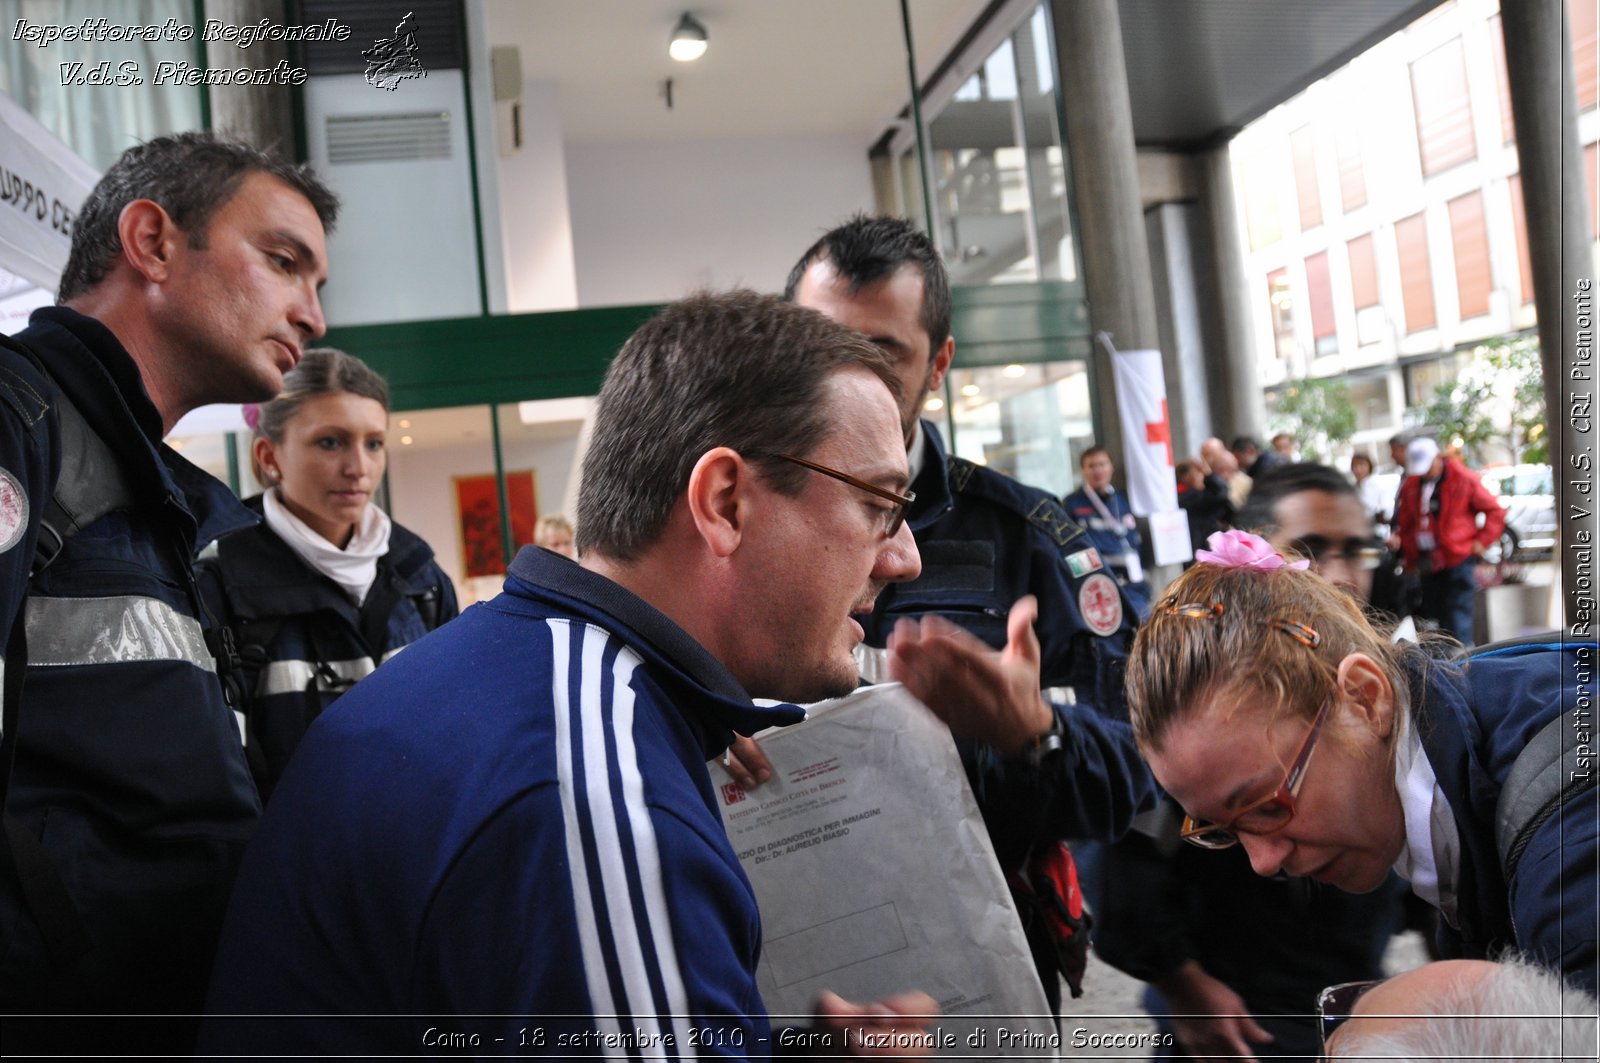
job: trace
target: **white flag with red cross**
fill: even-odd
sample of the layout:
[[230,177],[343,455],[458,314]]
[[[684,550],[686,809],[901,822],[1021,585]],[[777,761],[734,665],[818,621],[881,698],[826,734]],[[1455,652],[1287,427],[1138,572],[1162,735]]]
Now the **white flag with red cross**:
[[1116,351],[1103,333],[1100,338],[1111,355],[1124,444],[1125,469],[1130,506],[1140,516],[1178,510],[1174,456],[1161,351],[1152,349]]

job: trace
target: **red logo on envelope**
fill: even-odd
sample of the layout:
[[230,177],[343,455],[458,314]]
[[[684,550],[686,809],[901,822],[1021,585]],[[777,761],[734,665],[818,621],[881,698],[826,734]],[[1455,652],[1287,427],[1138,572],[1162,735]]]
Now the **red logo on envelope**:
[[725,806],[740,802],[746,799],[746,792],[738,783],[728,783],[722,785],[721,790]]

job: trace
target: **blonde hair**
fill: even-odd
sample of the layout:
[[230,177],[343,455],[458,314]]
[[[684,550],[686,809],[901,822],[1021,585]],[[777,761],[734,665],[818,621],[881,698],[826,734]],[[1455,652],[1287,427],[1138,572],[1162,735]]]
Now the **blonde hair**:
[[535,536],[535,544],[541,546],[545,545],[551,533],[557,531],[565,531],[569,537],[573,535],[573,526],[562,514],[552,513],[539,518],[536,525]]
[[1192,713],[1203,700],[1222,694],[1249,693],[1270,697],[1284,714],[1311,719],[1334,688],[1340,662],[1351,653],[1367,654],[1385,671],[1403,704],[1405,687],[1399,651],[1371,626],[1356,600],[1313,572],[1283,568],[1269,571],[1204,563],[1196,565],[1174,582],[1136,635],[1127,670],[1127,700],[1136,739],[1146,749],[1158,749],[1169,726]]

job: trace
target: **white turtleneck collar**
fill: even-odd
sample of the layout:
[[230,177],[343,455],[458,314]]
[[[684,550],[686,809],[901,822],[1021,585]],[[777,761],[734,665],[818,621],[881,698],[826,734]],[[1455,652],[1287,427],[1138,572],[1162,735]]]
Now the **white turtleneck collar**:
[[392,525],[390,518],[376,505],[368,504],[350,542],[342,549],[325,538],[289,511],[279,497],[280,489],[275,487],[266,491],[263,497],[266,524],[309,565],[338,584],[358,606],[363,602],[376,578],[377,561],[387,553]]

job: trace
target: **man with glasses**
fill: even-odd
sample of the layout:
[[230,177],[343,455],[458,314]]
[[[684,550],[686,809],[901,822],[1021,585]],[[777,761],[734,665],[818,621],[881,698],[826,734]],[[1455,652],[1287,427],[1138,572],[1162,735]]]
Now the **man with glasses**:
[[[1352,895],[1299,880],[1265,879],[1254,874],[1242,848],[1210,853],[1178,842],[1179,834],[1203,846],[1211,838],[1224,849],[1232,845],[1232,834],[1209,824],[1180,831],[1172,814],[1152,825],[1153,836],[1137,832],[1091,856],[1090,902],[1098,900],[1095,948],[1101,958],[1147,983],[1145,1006],[1178,1042],[1159,1058],[1252,1057],[1252,1045],[1275,1059],[1318,1059],[1318,1032],[1308,1015],[1322,985],[1377,976],[1388,939],[1402,923],[1404,885],[1397,879],[1369,895]],[[1263,536],[1276,551],[1310,558],[1314,569],[1361,601],[1367,600],[1380,547],[1355,489],[1337,470],[1314,463],[1294,463],[1269,470],[1256,482],[1235,525]],[[1239,815],[1251,829],[1266,829],[1291,806],[1306,760],[1319,738],[1324,713],[1318,715],[1281,787]]]
[[[906,517],[924,562],[921,578],[886,589],[858,619],[865,630],[860,672],[869,682],[888,679],[897,623],[919,621],[896,635],[897,677],[950,724],[1002,869],[1013,872],[1061,838],[1117,836],[1153,797],[1153,787],[1122,717],[1122,670],[1135,623],[1134,612],[1085,534],[1050,495],[971,462],[946,455],[936,426],[920,418],[926,399],[940,388],[954,356],[948,276],[928,238],[902,219],[860,216],[824,235],[791,270],[785,296],[865,335],[889,357],[901,386],[900,425],[916,498]],[[1057,946],[1040,918],[1025,925],[1042,984],[1053,1009],[1060,1001]],[[753,742],[739,742],[729,769],[749,787],[769,778],[771,767]],[[1039,693],[1046,687],[1073,687],[1080,704],[1051,705]]]
[[[767,1056],[775,1046],[756,981],[762,934],[751,888],[725,836],[706,763],[735,735],[802,718],[794,704],[754,705],[752,697],[814,702],[855,688],[856,613],[869,610],[886,585],[915,578],[921,565],[903,516],[912,496],[895,403],[898,382],[878,348],[813,312],[747,292],[695,297],[669,307],[639,329],[615,359],[600,392],[578,505],[578,562],[532,547],[514,558],[503,594],[410,647],[353,689],[312,727],[277,790],[246,860],[224,933],[209,1006],[213,1014],[285,1017],[210,1021],[202,1041],[205,1052],[408,1055],[440,1046],[585,1058],[608,1052],[632,1057]],[[915,1031],[935,1002],[915,993],[861,1009],[825,994],[823,1031],[851,1030],[845,1050],[867,1049],[855,1032]]]

